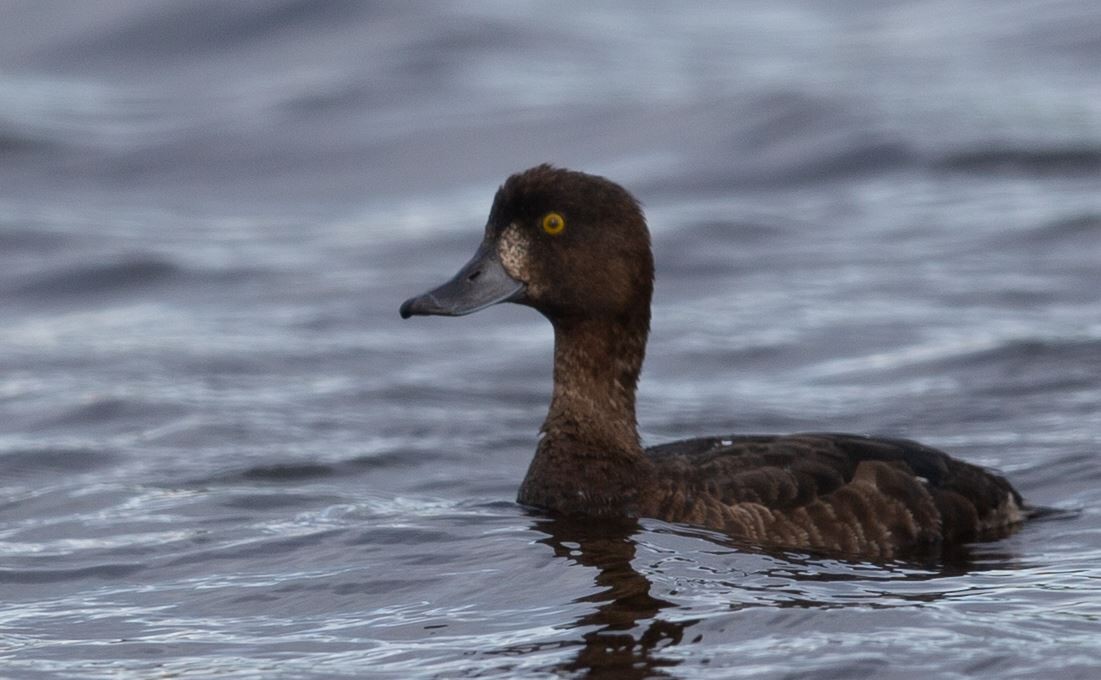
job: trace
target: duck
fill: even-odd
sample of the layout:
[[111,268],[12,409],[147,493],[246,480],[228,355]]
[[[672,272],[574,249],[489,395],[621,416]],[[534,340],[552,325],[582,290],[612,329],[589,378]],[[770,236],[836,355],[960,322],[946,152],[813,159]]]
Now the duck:
[[509,176],[495,193],[481,242],[473,257],[446,283],[402,303],[399,316],[463,316],[505,302],[532,307],[550,321],[554,332],[553,391],[533,459],[518,491],[517,502],[546,513],[599,520],[652,519],[717,531],[742,545],[887,560],[1001,538],[1014,530],[1028,514],[1022,496],[1003,476],[911,440],[825,432],[778,435],[732,434],[695,438],[643,448],[636,419],[636,392],[650,328],[654,263],[648,226],[640,202],[620,185],[604,177],[543,164]]

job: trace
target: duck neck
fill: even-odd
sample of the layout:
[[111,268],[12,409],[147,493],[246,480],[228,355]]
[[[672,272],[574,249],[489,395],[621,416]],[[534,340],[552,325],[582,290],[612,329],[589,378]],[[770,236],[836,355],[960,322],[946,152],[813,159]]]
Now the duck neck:
[[554,390],[548,415],[542,429],[545,443],[567,440],[586,449],[601,451],[608,456],[641,456],[635,409],[635,396],[649,328],[648,306],[647,313],[615,319],[571,319],[555,321]]
[[555,321],[554,395],[542,431],[543,435],[517,498],[522,503],[563,513],[612,517],[634,517],[645,513],[644,490],[653,485],[654,465],[642,452],[635,417],[635,391],[643,358],[649,320],[647,315],[607,321]]

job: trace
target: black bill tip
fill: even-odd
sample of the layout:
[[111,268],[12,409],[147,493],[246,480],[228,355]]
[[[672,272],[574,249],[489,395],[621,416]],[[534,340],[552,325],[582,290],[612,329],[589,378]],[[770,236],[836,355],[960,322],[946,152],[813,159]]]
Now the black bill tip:
[[432,315],[441,313],[441,308],[439,304],[430,293],[410,298],[403,302],[399,310],[402,319],[407,319],[416,315]]
[[414,316],[459,316],[470,314],[495,304],[522,299],[525,289],[524,284],[514,279],[504,270],[493,244],[485,241],[475,255],[451,280],[432,290],[406,300],[400,307],[399,312],[403,320]]

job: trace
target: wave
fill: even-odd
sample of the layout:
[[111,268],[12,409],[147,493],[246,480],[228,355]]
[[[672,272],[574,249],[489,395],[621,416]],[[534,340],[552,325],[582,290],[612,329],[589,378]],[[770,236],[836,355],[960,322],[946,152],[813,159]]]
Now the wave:
[[1040,147],[992,146],[988,148],[965,149],[947,154],[933,163],[933,168],[970,173],[1018,173],[1044,175],[1072,175],[1101,173],[1101,147],[1092,146]]
[[944,373],[958,376],[975,372],[994,377],[995,381],[1007,380],[1019,391],[1027,388],[1023,381],[1030,376],[1034,383],[1032,387],[1041,390],[1092,384],[1101,368],[1101,338],[1014,338],[986,343],[973,342],[899,348],[892,351],[866,356],[830,361],[808,372],[811,376],[826,382],[835,379],[847,379],[856,374],[882,381],[896,381],[900,376]]
[[203,51],[216,52],[241,49],[242,45],[269,40],[280,33],[313,31],[322,26],[338,26],[357,20],[358,16],[372,9],[372,5],[350,0],[337,0],[320,3],[309,0],[290,0],[267,3],[225,3],[214,0],[202,2],[145,7],[118,17],[115,27],[90,35],[86,34],[57,50],[70,59],[81,56],[101,60],[174,58],[179,57],[191,59]]
[[0,252],[9,255],[15,253],[41,253],[59,251],[71,243],[72,239],[56,231],[50,231],[45,228],[34,229],[30,227],[24,228],[17,227],[12,228],[0,223]]
[[1087,214],[1054,221],[1043,225],[1025,234],[1025,238],[1031,242],[1044,242],[1073,241],[1076,245],[1080,243],[1082,239],[1101,239],[1101,214]]
[[1013,146],[963,149],[938,153],[925,153],[903,139],[884,139],[863,135],[817,137],[812,134],[804,137],[796,153],[789,142],[778,142],[772,147],[750,155],[732,148],[725,164],[694,158],[692,164],[695,168],[684,176],[648,188],[659,191],[671,188],[678,190],[709,191],[733,188],[767,188],[828,182],[892,172],[925,170],[937,173],[964,173],[978,175],[1016,174],[1038,176],[1087,176],[1101,173],[1101,147],[1044,147],[1026,148]]
[[0,463],[9,479],[40,472],[58,472],[71,473],[84,472],[111,465],[118,461],[118,455],[105,451],[80,448],[49,448],[45,449],[21,449],[0,453]]
[[398,450],[367,456],[361,456],[345,460],[321,463],[312,461],[276,463],[252,466],[241,469],[233,469],[200,479],[189,481],[190,485],[198,486],[231,485],[246,483],[294,484],[299,482],[334,477],[344,478],[377,470],[399,467],[416,467],[435,457],[430,452],[418,451],[415,455]]
[[[1065,371],[1059,370],[1060,366],[1083,370],[1090,365],[1096,368],[1088,374],[1096,375],[1096,371],[1101,369],[1101,339],[1046,339],[1022,338],[1006,341],[995,347],[943,358],[939,363],[977,367],[1002,366],[1013,369],[1009,374],[1016,376],[1025,370],[1052,378],[1069,378]],[[1091,382],[1086,375],[1078,375],[1079,381],[1087,385]]]
[[40,138],[28,135],[22,135],[12,132],[6,132],[0,131],[0,158],[7,158],[11,156],[40,154],[51,150],[55,147],[54,143]]
[[181,274],[181,268],[167,260],[151,257],[136,257],[113,263],[90,265],[75,265],[47,273],[20,286],[16,292],[22,296],[36,298],[67,298],[139,291],[160,284]]
[[76,581],[91,578],[95,578],[107,580],[117,580],[140,571],[146,567],[140,564],[126,563],[115,563],[85,567],[62,569],[40,569],[30,570],[0,569],[0,583],[19,584],[53,583],[60,582]]

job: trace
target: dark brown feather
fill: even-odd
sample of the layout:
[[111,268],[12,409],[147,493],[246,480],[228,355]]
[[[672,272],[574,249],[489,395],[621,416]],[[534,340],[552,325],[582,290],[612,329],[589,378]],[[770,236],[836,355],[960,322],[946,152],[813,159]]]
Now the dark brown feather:
[[[703,523],[750,542],[887,558],[937,547],[944,542],[957,543],[1004,536],[1021,518],[1022,499],[1005,479],[932,448],[908,440],[872,438],[840,434],[805,434],[784,436],[724,436],[679,441],[650,448],[645,454],[655,464],[660,490],[649,509],[662,520],[695,522],[701,515],[722,519]],[[700,505],[718,506],[704,511]]]

